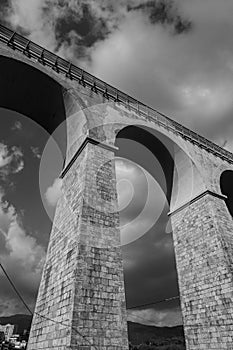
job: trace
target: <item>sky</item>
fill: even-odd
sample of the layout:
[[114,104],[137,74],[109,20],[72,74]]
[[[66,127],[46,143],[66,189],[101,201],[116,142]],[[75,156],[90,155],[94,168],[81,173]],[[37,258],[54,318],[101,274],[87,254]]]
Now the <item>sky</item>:
[[[84,68],[98,77],[126,92],[134,97],[164,113],[229,150],[233,151],[232,131],[233,91],[233,4],[232,0],[157,0],[152,1],[134,0],[3,0],[0,5],[0,21],[39,44]],[[0,251],[3,262],[30,306],[33,308],[45,255],[51,222],[42,203],[54,210],[60,185],[56,179],[51,179],[41,198],[38,177],[41,156],[48,137],[45,131],[26,117],[8,110],[0,109],[1,126],[0,135]],[[144,218],[150,228],[139,238],[123,247],[127,301],[130,306],[141,304],[175,295],[178,291],[171,234],[164,234],[167,205],[160,187],[147,173],[134,163],[120,158],[116,161],[120,204],[122,208],[121,217],[122,223],[131,223],[126,230],[126,237],[134,228],[129,204],[134,197],[133,209],[142,204],[141,196],[146,185],[151,184],[157,195],[164,204],[160,220],[154,223],[150,210],[154,207],[154,203],[149,203],[149,209]],[[178,302],[171,302],[129,311],[129,319],[139,322],[158,325],[172,325],[182,323]],[[7,315],[25,311],[1,276],[0,301],[0,315]]]

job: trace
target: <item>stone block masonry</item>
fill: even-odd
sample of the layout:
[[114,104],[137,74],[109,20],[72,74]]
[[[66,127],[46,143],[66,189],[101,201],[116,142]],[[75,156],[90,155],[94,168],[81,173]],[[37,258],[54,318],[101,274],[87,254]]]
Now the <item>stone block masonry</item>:
[[[117,133],[128,125],[134,124],[143,126],[164,136],[173,142],[176,168],[170,204],[178,276],[187,350],[233,350],[233,304],[233,222],[221,194],[220,177],[224,170],[233,170],[233,155],[174,121],[153,110],[73,65],[73,76],[71,65],[9,30],[0,25],[0,45],[2,68],[1,81],[2,85],[1,106],[31,117],[52,133],[62,121],[76,115],[67,130],[68,145],[66,155],[66,169],[63,180],[63,195],[58,202],[49,244],[29,340],[28,350],[85,350],[128,350],[125,301],[121,252],[119,246],[119,216],[116,210],[117,199],[115,181],[115,170],[111,162],[114,155],[111,150],[90,142],[82,149],[71,165],[70,159],[87,136],[114,144]],[[34,97],[33,104],[24,103],[24,86],[33,86]],[[47,59],[42,59],[45,52]]]
[[112,160],[114,153],[99,146],[88,143],[79,155],[63,179],[63,194],[58,203],[39,292],[30,336],[28,350],[42,349],[51,350],[79,349],[124,350],[128,349],[126,310],[123,277],[123,269],[120,242],[119,214],[116,210],[117,204],[115,169]]
[[[228,212],[223,198],[217,197],[210,193],[206,192],[203,196],[199,198],[187,207],[173,214],[172,219],[173,224],[176,228],[173,233],[181,299],[181,303],[186,343],[186,350],[208,349],[213,350],[233,349],[233,289],[232,266],[231,262],[232,258],[232,244],[229,244],[229,237],[233,232],[233,222]],[[184,210],[187,211],[184,216]]]

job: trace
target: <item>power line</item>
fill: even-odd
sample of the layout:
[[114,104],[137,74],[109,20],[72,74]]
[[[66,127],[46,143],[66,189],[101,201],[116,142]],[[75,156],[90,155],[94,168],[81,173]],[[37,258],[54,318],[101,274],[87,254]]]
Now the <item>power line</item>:
[[[1,262],[0,261],[0,266],[7,279],[17,295],[20,299],[23,304],[32,316],[33,314],[33,313],[27,304],[24,300],[20,293],[17,289],[7,272],[3,266]],[[127,310],[129,310],[147,306],[154,305],[164,302],[168,302],[168,301],[180,299],[180,297],[178,296],[172,296],[174,297],[167,298],[150,303],[142,304],[135,306],[127,308]],[[191,328],[198,327],[222,326],[224,325],[219,324],[212,324],[214,323],[206,324],[200,324],[196,323],[198,324],[187,325],[183,326],[186,328],[191,327]],[[65,326],[65,327],[69,327],[70,326],[62,322],[54,320],[46,316],[44,316],[36,312],[34,312],[34,314],[35,314],[40,317],[55,323]],[[94,344],[93,344],[83,335],[77,329],[72,326],[71,329],[78,333],[85,341],[86,341],[97,350],[98,350]],[[138,318],[142,320],[145,322],[151,321],[139,316],[135,316]],[[229,323],[226,325],[233,325],[233,323]]]
[[174,297],[167,298],[160,300],[158,300],[154,302],[143,304],[136,305],[131,307],[127,307],[127,310],[135,309],[148,306],[153,305],[155,305],[163,302],[167,302],[173,300],[180,299],[180,296],[172,296]]
[[[7,279],[17,295],[18,296],[25,307],[29,312],[32,316],[33,314],[33,313],[27,304],[24,300],[20,293],[17,289],[15,285],[7,272],[3,266],[1,262],[0,261],[0,266]],[[45,319],[61,325],[62,325],[66,327],[70,326],[62,322],[54,320],[46,316],[44,316],[36,312],[34,312],[36,315]],[[86,338],[86,336],[82,335],[77,329],[72,326],[71,328],[93,347],[97,350],[98,350],[95,345],[90,342],[89,339]]]
[[[66,327],[68,327],[70,326],[62,322],[54,320],[46,316],[40,314],[36,312],[35,313],[36,315],[40,317],[55,323],[62,325]],[[73,330],[85,340],[93,347],[97,350],[98,350],[95,345],[90,342],[86,337],[87,336],[82,335],[77,329],[72,326],[71,327],[72,331]]]
[[18,296],[25,307],[29,312],[32,316],[33,314],[33,313],[26,303],[21,295],[15,286],[10,277],[3,266],[1,262],[0,261],[0,266],[6,277],[9,282],[17,295]]

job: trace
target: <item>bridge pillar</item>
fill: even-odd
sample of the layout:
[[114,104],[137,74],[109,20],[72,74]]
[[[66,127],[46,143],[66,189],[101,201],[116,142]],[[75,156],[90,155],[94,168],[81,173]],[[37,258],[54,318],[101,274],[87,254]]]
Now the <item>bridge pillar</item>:
[[112,161],[115,152],[111,147],[104,144],[100,144],[87,137],[63,172],[62,195],[58,202],[49,244],[30,334],[28,350],[64,350],[68,349],[73,350],[128,350],[128,344],[126,310],[123,276],[123,269],[120,242],[119,215],[117,208],[117,201],[115,167]]
[[232,321],[233,309],[233,221],[227,209],[224,196],[207,190],[201,193],[184,205],[171,212],[174,242],[179,284],[186,345],[186,350],[232,349],[233,339],[233,321]]

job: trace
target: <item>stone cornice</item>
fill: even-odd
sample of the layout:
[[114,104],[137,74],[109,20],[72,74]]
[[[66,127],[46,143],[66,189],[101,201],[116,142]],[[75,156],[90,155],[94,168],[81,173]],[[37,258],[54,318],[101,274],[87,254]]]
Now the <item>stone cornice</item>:
[[79,148],[73,156],[69,162],[62,171],[59,177],[62,178],[63,178],[71,167],[82,151],[86,146],[89,143],[100,147],[104,149],[110,151],[115,152],[119,149],[118,148],[112,145],[107,144],[103,142],[101,142],[95,139],[88,136],[87,136]]
[[227,196],[223,195],[224,194],[219,194],[215,192],[208,190],[207,190],[203,192],[194,197],[188,201],[177,208],[169,212],[168,211],[168,216],[172,216],[177,213],[186,208],[190,205],[198,200],[203,197],[207,195],[210,195],[218,198],[224,200],[226,200]]

